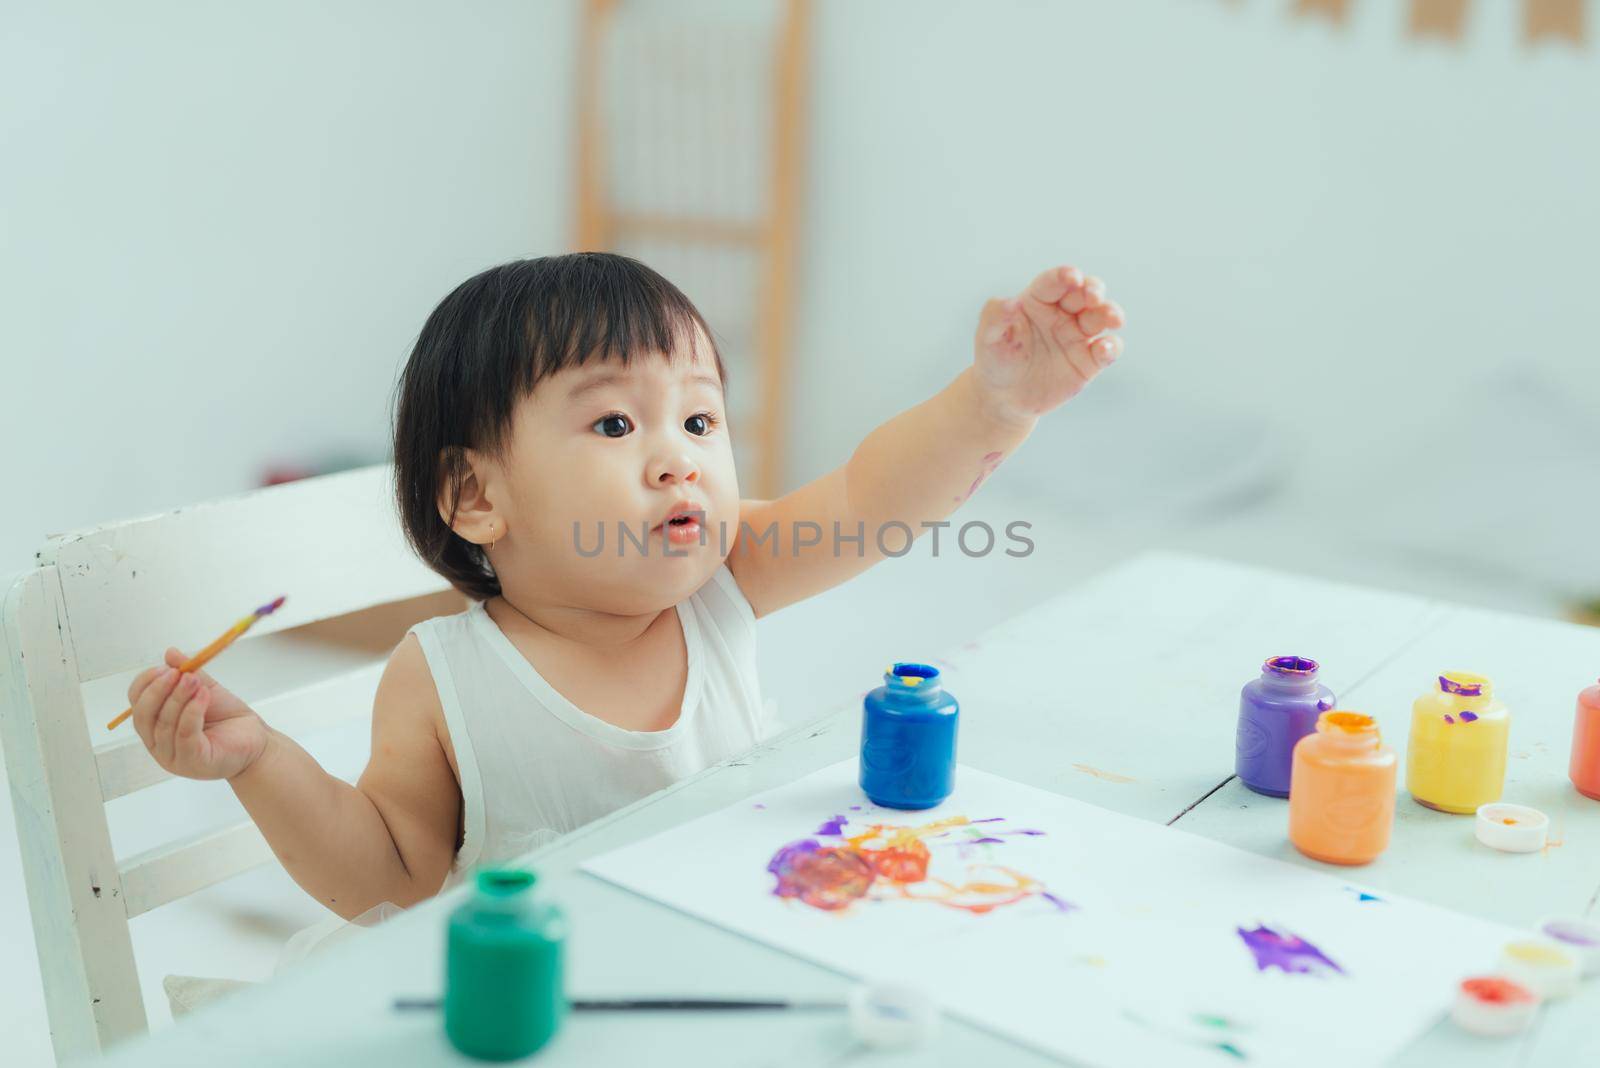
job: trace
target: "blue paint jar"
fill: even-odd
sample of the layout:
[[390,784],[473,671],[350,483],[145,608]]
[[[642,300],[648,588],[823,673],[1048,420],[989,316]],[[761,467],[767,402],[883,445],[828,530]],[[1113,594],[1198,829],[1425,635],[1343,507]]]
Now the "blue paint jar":
[[939,669],[918,663],[895,663],[884,675],[885,684],[870,692],[865,699],[860,755],[860,787],[875,805],[899,809],[925,809],[938,805],[951,794],[954,784],[959,706],[955,698],[941,687]]

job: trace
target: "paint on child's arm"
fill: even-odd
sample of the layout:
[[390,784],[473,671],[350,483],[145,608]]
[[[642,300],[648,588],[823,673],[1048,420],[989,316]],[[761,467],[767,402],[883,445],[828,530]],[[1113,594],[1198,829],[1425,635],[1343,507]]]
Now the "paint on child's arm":
[[1004,454],[996,450],[987,454],[982,458],[980,472],[964,494],[954,499],[958,503],[963,503],[973,495],[986,478],[996,470],[1002,461]]

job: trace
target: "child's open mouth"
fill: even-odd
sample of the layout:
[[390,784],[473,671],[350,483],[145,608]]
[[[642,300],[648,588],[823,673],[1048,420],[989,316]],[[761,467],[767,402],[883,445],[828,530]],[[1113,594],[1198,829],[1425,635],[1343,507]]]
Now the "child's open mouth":
[[671,516],[659,526],[669,544],[680,546],[693,544],[702,540],[702,532],[701,513],[693,512],[680,512]]

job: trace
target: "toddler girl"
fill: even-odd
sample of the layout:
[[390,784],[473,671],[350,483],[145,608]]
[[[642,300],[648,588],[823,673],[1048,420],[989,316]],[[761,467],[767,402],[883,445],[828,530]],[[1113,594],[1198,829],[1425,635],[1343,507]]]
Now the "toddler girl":
[[741,500],[726,421],[722,358],[700,313],[674,285],[644,265],[620,255],[584,253],[508,263],[463,282],[430,315],[402,374],[393,442],[400,521],[420,557],[475,602],[466,611],[417,624],[392,654],[375,696],[370,762],[354,786],[337,779],[207,674],[180,674],[185,654],[175,649],[130,685],[134,727],[161,767],[181,777],[227,780],[293,879],[346,919],[387,901],[405,907],[436,893],[456,871],[510,860],[559,835],[755,745],[771,730],[756,678],[755,619],[848,580],[955,510],[1029,434],[1036,420],[1078,392],[1120,354],[1123,316],[1099,282],[1065,266],[1041,273],[1016,299],[988,301],[979,317],[973,363],[935,396],[873,430],[841,468],[774,501]]

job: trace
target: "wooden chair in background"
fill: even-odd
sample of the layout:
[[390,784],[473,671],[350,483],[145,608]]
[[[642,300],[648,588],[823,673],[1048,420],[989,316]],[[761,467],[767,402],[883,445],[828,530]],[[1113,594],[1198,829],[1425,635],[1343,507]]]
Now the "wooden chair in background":
[[810,0],[776,0],[707,9],[639,0],[585,0],[579,53],[577,102],[576,249],[613,250],[638,256],[677,282],[700,307],[720,339],[729,371],[729,423],[751,429],[734,437],[748,496],[771,497],[783,491],[786,472],[787,392],[795,298],[795,272],[810,19]]

